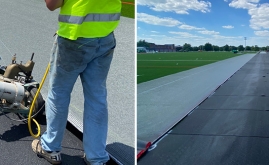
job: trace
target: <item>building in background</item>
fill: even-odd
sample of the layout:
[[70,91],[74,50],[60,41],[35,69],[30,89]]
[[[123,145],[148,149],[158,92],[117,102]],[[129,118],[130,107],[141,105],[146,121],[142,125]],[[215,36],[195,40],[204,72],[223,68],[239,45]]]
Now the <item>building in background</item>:
[[174,44],[157,45],[155,43],[149,43],[149,47],[148,49],[151,53],[152,51],[156,52],[176,52],[176,48]]

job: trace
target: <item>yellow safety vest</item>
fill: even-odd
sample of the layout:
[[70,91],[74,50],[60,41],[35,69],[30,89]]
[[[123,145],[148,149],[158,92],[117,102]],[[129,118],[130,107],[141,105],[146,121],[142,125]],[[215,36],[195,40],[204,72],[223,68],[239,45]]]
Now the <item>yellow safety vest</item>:
[[73,40],[76,40],[78,37],[89,38],[105,37],[115,30],[119,23],[120,18],[121,6],[121,0],[64,0],[64,4],[61,8],[58,20],[59,22],[59,28],[57,32],[59,36]]

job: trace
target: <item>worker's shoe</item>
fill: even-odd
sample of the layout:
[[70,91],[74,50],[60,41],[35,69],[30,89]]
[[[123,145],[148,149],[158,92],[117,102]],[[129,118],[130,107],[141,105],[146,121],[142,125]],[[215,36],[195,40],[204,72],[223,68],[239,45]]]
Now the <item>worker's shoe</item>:
[[50,162],[50,163],[54,165],[59,164],[61,164],[61,156],[60,152],[50,152],[43,150],[41,145],[41,141],[37,139],[36,139],[34,140],[33,140],[32,144],[32,148],[33,150],[38,156],[43,158]]
[[[84,161],[86,164],[87,165],[91,165],[90,161],[89,163],[87,159],[86,160],[86,155],[84,154],[83,158],[84,156]],[[101,164],[97,164],[100,165],[106,165],[106,163],[99,163]]]

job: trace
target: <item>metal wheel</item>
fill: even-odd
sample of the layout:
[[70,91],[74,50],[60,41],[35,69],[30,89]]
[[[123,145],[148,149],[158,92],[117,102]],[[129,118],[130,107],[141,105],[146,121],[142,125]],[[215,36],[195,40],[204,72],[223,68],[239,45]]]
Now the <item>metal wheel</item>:
[[[32,115],[35,119],[36,118],[41,115],[42,115],[45,110],[44,106],[45,102],[40,92],[39,94],[34,105],[33,112],[32,110]],[[30,94],[27,99],[27,103],[25,104],[24,102],[24,105],[30,109],[32,102],[37,92],[37,88],[35,87],[29,87],[28,90],[29,94]],[[28,117],[28,113],[27,115],[23,114],[20,114],[20,116]]]

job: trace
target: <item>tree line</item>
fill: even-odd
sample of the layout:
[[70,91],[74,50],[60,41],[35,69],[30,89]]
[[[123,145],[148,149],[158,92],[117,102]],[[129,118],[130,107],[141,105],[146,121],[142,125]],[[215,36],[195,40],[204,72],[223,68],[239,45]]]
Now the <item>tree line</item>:
[[200,51],[198,50],[207,51],[231,51],[235,50],[242,51],[252,51],[267,50],[267,47],[258,47],[257,45],[253,46],[248,46],[244,47],[243,45],[236,46],[227,44],[223,46],[212,45],[211,43],[207,43],[204,45],[196,46],[192,47],[191,44],[186,43],[181,47],[176,47],[176,51]]
[[[225,44],[227,45],[221,46],[213,45],[209,42],[203,45],[197,46],[191,46],[191,44],[186,43],[182,46],[176,46],[176,51],[230,51],[234,50],[243,51],[253,51],[268,50],[269,48],[269,46],[263,47],[258,47],[257,45],[253,46],[248,46],[244,47],[243,45],[236,46]],[[150,47],[149,46],[150,44],[144,40],[139,40],[137,43],[137,47],[145,47],[146,49]]]

